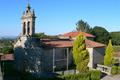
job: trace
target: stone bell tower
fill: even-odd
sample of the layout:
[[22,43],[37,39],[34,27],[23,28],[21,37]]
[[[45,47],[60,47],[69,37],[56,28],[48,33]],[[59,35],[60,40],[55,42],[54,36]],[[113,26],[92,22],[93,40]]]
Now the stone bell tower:
[[24,10],[21,20],[22,18],[22,36],[31,36],[35,34],[35,18],[36,18],[34,10],[32,11],[31,12],[31,8],[29,4],[28,4],[25,11]]

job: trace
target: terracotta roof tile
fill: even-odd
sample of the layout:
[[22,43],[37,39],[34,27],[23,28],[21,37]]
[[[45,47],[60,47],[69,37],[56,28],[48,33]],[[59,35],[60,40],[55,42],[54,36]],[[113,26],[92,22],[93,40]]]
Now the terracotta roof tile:
[[85,40],[85,41],[87,48],[98,47],[105,47],[107,45],[100,43],[90,40]]
[[2,61],[7,60],[14,60],[13,54],[5,54],[1,56],[1,59]]
[[60,36],[65,37],[73,37],[71,38],[78,36],[79,34],[83,34],[84,36],[94,38],[95,36],[94,35],[83,32],[73,31],[75,32],[69,32],[62,35]]
[[[42,42],[48,46],[51,47],[72,47],[73,45],[73,40],[68,40],[70,39],[66,40],[63,39],[62,41],[61,39],[56,40],[52,40],[48,39],[50,40],[43,40]],[[104,47],[105,45],[100,43],[89,40],[87,40],[85,41],[86,45],[87,48],[100,47]]]

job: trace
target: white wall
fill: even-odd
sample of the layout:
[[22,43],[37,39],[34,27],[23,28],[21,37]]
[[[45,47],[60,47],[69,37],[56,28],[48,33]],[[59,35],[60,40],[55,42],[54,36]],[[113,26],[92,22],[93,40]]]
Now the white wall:
[[90,59],[88,65],[89,68],[93,68],[93,48],[87,48],[87,49],[89,53]]

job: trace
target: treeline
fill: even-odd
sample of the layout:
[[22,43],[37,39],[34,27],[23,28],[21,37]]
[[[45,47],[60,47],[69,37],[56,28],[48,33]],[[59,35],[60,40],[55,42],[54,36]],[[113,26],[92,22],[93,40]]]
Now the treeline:
[[82,20],[79,20],[76,25],[77,26],[76,29],[78,31],[86,32],[94,35],[95,37],[93,40],[97,42],[104,43],[104,44],[108,44],[109,39],[113,40],[112,41],[112,44],[115,45],[120,45],[120,32],[111,32],[107,31],[104,27],[100,26],[96,26],[92,27],[86,22]]
[[8,54],[13,53],[13,45],[14,39],[6,38],[1,38],[0,41],[0,53]]

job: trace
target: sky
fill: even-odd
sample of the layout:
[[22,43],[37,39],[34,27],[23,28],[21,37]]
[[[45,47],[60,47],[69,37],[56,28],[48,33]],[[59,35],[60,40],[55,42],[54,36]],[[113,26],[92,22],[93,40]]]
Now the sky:
[[[43,32],[49,35],[53,35],[62,34],[67,32],[74,31],[76,28],[76,23],[81,19],[86,22],[92,27],[97,26],[101,26],[107,29],[109,32],[114,31],[120,31],[120,0],[29,0],[29,2],[33,10],[34,8],[37,19],[36,17],[36,32]],[[26,7],[28,3],[28,0],[0,0],[0,35],[8,35],[17,36],[21,33],[22,29],[21,22],[21,17],[24,10],[25,12]]]

